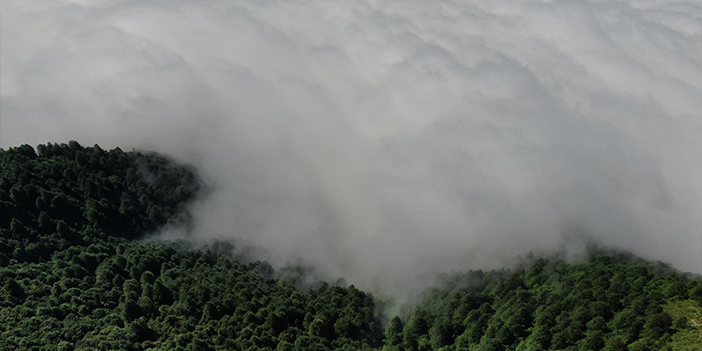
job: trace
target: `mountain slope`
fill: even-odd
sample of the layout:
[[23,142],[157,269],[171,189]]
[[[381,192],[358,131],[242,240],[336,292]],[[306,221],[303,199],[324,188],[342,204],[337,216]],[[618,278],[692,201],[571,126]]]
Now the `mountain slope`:
[[327,350],[331,349],[440,350],[702,350],[702,282],[660,263],[648,262],[622,252],[594,248],[576,264],[557,255],[532,259],[513,269],[462,272],[446,278],[443,284],[427,292],[421,301],[388,321],[383,317],[372,295],[351,286],[347,288],[320,282],[308,288],[292,285],[304,271],[294,267],[275,272],[266,262],[243,263],[231,255],[231,244],[217,243],[196,250],[184,242],[160,243],[136,239],[168,223],[189,226],[188,203],[197,197],[201,187],[193,170],[157,154],[84,147],[73,141],[67,144],[26,145],[0,151],[0,350]]
[[[387,340],[391,340],[389,349],[407,350],[452,349],[469,350],[672,350],[671,339],[680,330],[699,331],[690,317],[676,313],[673,307],[682,304],[689,309],[698,309],[702,300],[702,282],[683,275],[660,263],[651,263],[623,253],[593,248],[584,263],[569,263],[558,257],[536,259],[524,267],[509,271],[472,271],[455,275],[428,294],[411,312],[403,328],[396,326],[386,331]],[[402,324],[400,319],[390,323]],[[702,348],[702,344],[692,347]]]
[[228,254],[227,245],[220,244],[201,250],[194,250],[184,243],[158,243],[133,240],[169,222],[187,225],[188,217],[186,206],[199,188],[196,177],[188,167],[178,165],[159,155],[115,150],[105,151],[97,146],[85,148],[75,143],[39,145],[37,151],[26,145],[1,152],[0,198],[2,209],[0,227],[0,350],[84,349],[119,350],[298,349],[324,349],[344,346],[359,349],[380,343],[380,329],[374,317],[374,303],[371,296],[351,286],[347,289],[321,284],[312,291],[301,291],[290,285],[271,279],[272,269],[265,263],[241,264]]

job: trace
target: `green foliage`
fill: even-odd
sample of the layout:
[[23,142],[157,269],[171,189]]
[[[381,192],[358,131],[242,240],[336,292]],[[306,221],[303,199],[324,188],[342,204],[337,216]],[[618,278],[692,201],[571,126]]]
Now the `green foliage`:
[[0,164],[0,209],[3,215],[0,221],[0,230],[5,241],[2,253],[21,262],[48,260],[53,252],[72,245],[81,245],[101,239],[105,240],[134,239],[146,232],[152,231],[168,222],[186,222],[188,217],[185,210],[189,201],[193,199],[200,186],[191,168],[176,164],[161,156],[153,153],[123,152],[118,148],[106,152],[98,146],[84,148],[72,140],[68,145],[52,143],[37,146],[37,152],[30,146],[24,145],[4,151]]
[[0,350],[283,350],[440,350],[699,350],[702,343],[702,282],[681,274],[660,263],[645,262],[625,253],[595,249],[583,263],[571,264],[558,257],[536,259],[512,270],[470,271],[447,278],[443,285],[430,291],[402,318],[395,316],[383,327],[373,297],[340,279],[333,287],[324,282],[305,286],[305,270],[294,266],[275,272],[266,262],[241,263],[231,256],[232,244],[217,243],[196,251],[185,242],[158,243],[134,240],[168,223],[189,226],[188,202],[194,199],[200,186],[192,170],[156,154],[84,147],[73,140],[67,144],[24,145],[0,152]]
[[[702,350],[702,308],[697,300],[679,300],[670,302],[663,306],[664,311],[669,314],[672,320],[670,327],[678,332],[672,336],[670,344],[672,350]],[[696,288],[693,285],[693,290]],[[695,283],[699,284],[699,281]]]
[[199,188],[197,178],[189,168],[178,165],[158,155],[115,150],[105,151],[97,146],[85,148],[73,141],[68,144],[39,145],[36,152],[28,145],[2,152],[0,180],[0,203],[3,209],[0,229],[0,349],[44,350],[49,349],[74,350],[224,350],[237,349],[324,350],[342,348],[360,350],[381,345],[382,335],[372,296],[353,287],[345,288],[323,285],[303,292],[290,284],[273,280],[272,268],[265,262],[242,264],[230,256],[231,245],[219,243],[197,251],[184,242],[160,243],[132,240],[167,223],[188,225],[186,207]]
[[[687,313],[701,310],[697,300],[683,300],[701,295],[700,283],[661,264],[653,264],[619,252],[594,249],[585,263],[571,264],[558,257],[541,258],[513,271],[473,271],[457,274],[444,282],[443,286],[433,289],[413,310],[402,330],[403,344],[398,348],[398,329],[402,321],[393,320],[386,331],[386,349],[399,350],[441,349],[446,350],[644,350],[684,349],[673,345],[696,345],[697,349],[702,345],[697,329],[685,327],[687,319],[674,317],[680,313],[671,307],[685,301]],[[686,317],[691,320],[702,320],[702,317]],[[688,330],[697,333],[687,335]]]
[[385,337],[385,345],[392,347],[398,347],[398,348],[402,345],[404,324],[399,317],[395,316],[390,321],[386,326]]

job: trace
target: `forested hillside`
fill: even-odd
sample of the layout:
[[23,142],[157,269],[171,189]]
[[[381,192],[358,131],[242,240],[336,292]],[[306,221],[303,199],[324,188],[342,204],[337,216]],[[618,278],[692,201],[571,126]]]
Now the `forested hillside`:
[[183,242],[160,243],[139,239],[167,223],[189,225],[188,203],[195,199],[201,186],[193,170],[157,154],[84,147],[73,140],[67,144],[25,145],[0,152],[0,350],[323,350],[338,349],[433,350],[702,350],[701,321],[702,283],[659,263],[650,263],[624,253],[595,249],[579,263],[569,263],[558,257],[530,259],[519,267],[497,271],[471,271],[446,278],[443,285],[428,292],[422,301],[389,320],[382,316],[372,295],[352,287],[335,286],[322,282],[304,287],[291,284],[290,273],[300,272],[293,267],[277,273],[265,262],[245,263],[232,256],[229,244],[217,243],[196,250]]
[[[406,321],[395,316],[389,323],[386,332],[386,343],[394,350],[573,350],[702,350],[702,331],[698,325],[701,320],[702,281],[691,279],[661,263],[653,264],[623,253],[593,248],[588,259],[582,263],[569,263],[556,257],[549,259],[536,259],[526,266],[512,270],[492,271],[471,271],[450,277],[443,285],[428,293],[421,303],[414,307]],[[684,313],[679,312],[680,306],[684,306]]]
[[292,349],[365,348],[379,345],[382,332],[374,317],[372,296],[353,288],[330,287],[322,283],[312,291],[299,291],[291,285],[272,280],[272,269],[265,263],[242,264],[234,260],[221,245],[195,251],[183,243],[159,243],[132,240],[170,221],[188,225],[186,203],[194,197],[199,185],[193,171],[158,155],[114,150],[106,151],[97,146],[84,148],[72,140],[68,145],[48,144],[34,148],[25,145],[2,152],[0,246],[0,350],[133,350]]

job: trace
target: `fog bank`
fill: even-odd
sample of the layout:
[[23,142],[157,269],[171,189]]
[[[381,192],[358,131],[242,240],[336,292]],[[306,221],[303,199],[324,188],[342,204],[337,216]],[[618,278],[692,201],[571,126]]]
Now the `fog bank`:
[[153,149],[195,165],[214,192],[194,206],[195,228],[191,240],[232,239],[241,247],[256,246],[256,255],[278,266],[290,263],[316,266],[332,278],[340,276],[359,287],[392,294],[420,284],[441,271],[501,266],[517,255],[556,249],[575,241],[574,231],[601,244],[630,250],[647,258],[667,261],[684,271],[702,272],[702,5],[694,1],[343,1],[339,2],[227,1],[64,1],[4,0],[0,7],[0,147],[76,140],[85,145]]

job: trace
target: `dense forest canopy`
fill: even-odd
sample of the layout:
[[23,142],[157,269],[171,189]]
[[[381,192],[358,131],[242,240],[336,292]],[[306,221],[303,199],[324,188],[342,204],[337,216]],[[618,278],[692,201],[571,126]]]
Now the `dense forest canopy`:
[[293,283],[305,272],[295,266],[276,271],[264,262],[244,262],[231,255],[231,244],[217,242],[197,250],[185,242],[156,242],[138,239],[166,224],[189,226],[188,204],[197,197],[202,187],[193,169],[157,154],[82,146],[73,140],[67,144],[24,145],[0,151],[0,350],[329,350],[334,349],[447,350],[702,350],[702,282],[660,263],[651,263],[621,252],[593,248],[581,263],[569,263],[560,256],[533,258],[512,269],[485,271],[478,270],[452,275],[413,306],[406,306],[399,315],[386,317],[373,295],[351,286],[321,282],[305,287]]

